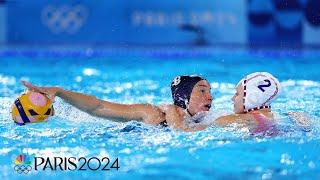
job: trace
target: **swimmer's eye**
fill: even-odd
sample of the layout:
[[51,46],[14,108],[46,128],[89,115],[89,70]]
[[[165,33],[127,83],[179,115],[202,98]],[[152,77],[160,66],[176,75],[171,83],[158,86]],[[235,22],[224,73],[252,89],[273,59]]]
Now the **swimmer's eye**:
[[200,90],[201,93],[205,93],[205,90],[201,89],[203,90]]
[[51,111],[51,109],[50,107],[44,115],[50,115]]
[[40,115],[34,111],[35,110],[29,109],[31,110],[28,110],[31,116]]

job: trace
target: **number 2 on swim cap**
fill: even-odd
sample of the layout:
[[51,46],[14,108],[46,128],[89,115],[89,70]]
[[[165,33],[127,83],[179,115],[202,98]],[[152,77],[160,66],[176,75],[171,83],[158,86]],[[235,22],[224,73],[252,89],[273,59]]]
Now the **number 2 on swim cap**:
[[263,81],[267,82],[267,84],[263,84],[258,86],[259,89],[263,92],[265,92],[265,89],[262,88],[269,87],[271,86],[271,84],[270,80],[266,79]]

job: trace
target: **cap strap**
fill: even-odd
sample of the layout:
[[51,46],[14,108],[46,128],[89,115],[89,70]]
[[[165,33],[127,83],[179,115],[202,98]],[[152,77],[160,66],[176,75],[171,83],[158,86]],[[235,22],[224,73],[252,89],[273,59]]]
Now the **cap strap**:
[[30,121],[26,114],[22,105],[19,99],[16,99],[15,102],[15,104],[22,119],[24,123],[29,123]]
[[243,110],[246,112],[250,112],[256,110],[263,109],[268,108],[266,109],[271,109],[271,106],[258,106],[260,107],[251,108],[253,109]]

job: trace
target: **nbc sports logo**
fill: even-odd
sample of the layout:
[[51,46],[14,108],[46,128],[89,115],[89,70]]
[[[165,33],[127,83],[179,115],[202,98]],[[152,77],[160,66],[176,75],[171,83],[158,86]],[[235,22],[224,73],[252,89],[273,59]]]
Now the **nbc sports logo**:
[[20,155],[18,156],[17,156],[14,162],[15,166],[14,165],[14,169],[17,173],[22,174],[22,173],[26,174],[30,172],[32,170],[31,163],[30,159],[25,155]]

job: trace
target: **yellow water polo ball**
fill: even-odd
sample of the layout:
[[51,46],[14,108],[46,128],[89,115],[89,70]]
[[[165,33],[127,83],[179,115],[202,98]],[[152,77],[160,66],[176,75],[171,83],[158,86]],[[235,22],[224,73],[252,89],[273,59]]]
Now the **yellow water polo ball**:
[[28,91],[17,98],[12,106],[12,112],[11,110],[12,117],[15,123],[21,125],[25,125],[26,123],[30,123],[41,122],[46,121],[49,117],[54,115],[54,109],[52,103],[52,101],[46,96],[42,94],[41,93]]

